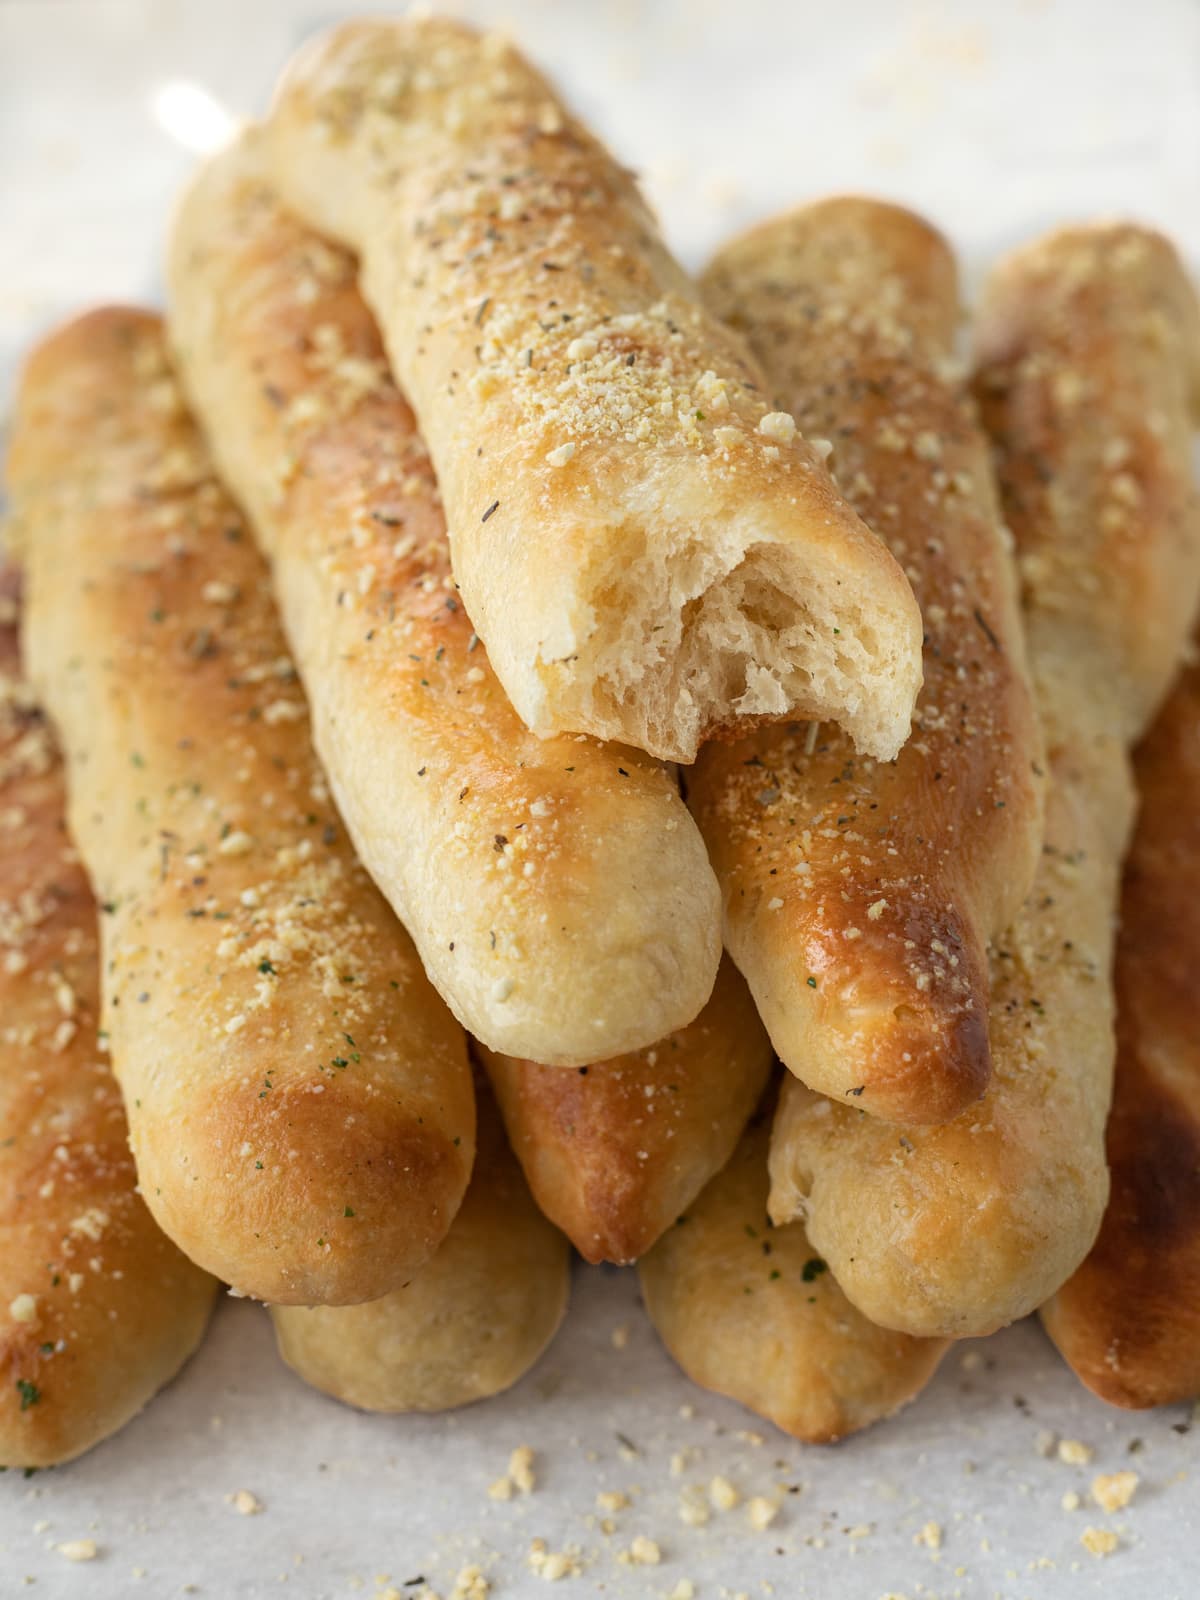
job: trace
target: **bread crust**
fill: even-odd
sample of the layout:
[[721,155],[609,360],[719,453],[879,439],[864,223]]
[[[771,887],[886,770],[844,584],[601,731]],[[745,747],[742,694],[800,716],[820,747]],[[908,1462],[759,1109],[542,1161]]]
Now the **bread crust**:
[[744,980],[726,958],[707,1006],[693,1022],[647,1049],[566,1073],[531,1061],[480,1052],[505,1121],[506,1130],[538,1204],[589,1262],[631,1263],[646,1253],[730,1156],[744,1126],[759,1101],[774,1059],[770,1044]]
[[919,678],[919,616],[902,572],[840,497],[815,452],[765,400],[760,375],[741,343],[704,310],[694,287],[668,253],[635,184],[510,44],[446,20],[350,22],[305,48],[286,72],[268,123],[276,182],[292,210],[361,254],[364,294],[378,317],[396,376],[415,408],[445,496],[456,579],[497,674],[522,720],[539,734],[579,730],[688,762],[708,731],[759,716],[798,713],[839,721],[863,749],[887,759],[904,742]]
[[[1025,618],[1038,701],[1047,730],[1050,775],[1045,848],[1032,892],[992,954],[992,1085],[981,1102],[944,1127],[890,1129],[787,1085],[772,1148],[772,1211],[778,1221],[799,1213],[851,1299],[870,1318],[917,1334],[979,1335],[1036,1309],[1075,1270],[1094,1242],[1109,1191],[1103,1142],[1114,1056],[1111,969],[1120,866],[1136,806],[1127,747],[1157,700],[1167,660],[1179,657],[1200,584],[1200,530],[1189,485],[1193,349],[1146,335],[1166,292],[1182,307],[1192,292],[1176,257],[1159,236],[1123,223],[1064,230],[1007,259],[991,278],[980,317],[976,389],[994,446],[1004,509],[1023,560]],[[1134,421],[1158,416],[1153,446],[1136,453],[1136,503],[1111,481]],[[1143,593],[1174,597],[1164,612],[1129,603],[1131,582]],[[1102,515],[1114,498],[1123,514]]]
[[911,738],[892,764],[857,755],[849,739],[833,726],[770,725],[735,743],[708,745],[688,778],[688,798],[705,836],[723,890],[727,944],[750,984],[780,1057],[809,1087],[891,1122],[945,1123],[982,1094],[989,1078],[987,944],[1014,916],[1033,879],[1042,827],[1042,750],[1028,677],[1010,558],[1004,546],[986,442],[952,358],[959,310],[955,263],[945,239],[914,213],[875,201],[843,196],[805,207],[759,226],[722,249],[701,280],[709,304],[748,338],[774,389],[807,435],[831,440],[833,469],[856,511],[882,534],[911,579],[925,617],[924,679]]
[[1200,912],[1196,906],[1200,837],[1200,667],[1187,666],[1135,756],[1135,775],[1140,798],[1139,818],[1124,875],[1116,956],[1117,1054],[1113,1102],[1105,1136],[1112,1191],[1097,1240],[1085,1261],[1040,1312],[1048,1333],[1086,1387],[1114,1405],[1140,1409],[1192,1399],[1200,1390],[1200,1047],[1196,1026],[1195,967],[1200,945]]
[[437,1412],[490,1397],[512,1386],[534,1366],[556,1333],[568,1304],[571,1253],[566,1239],[539,1211],[509,1148],[496,1107],[485,1084],[480,1084],[477,1155],[467,1194],[443,1242],[411,1281],[376,1302],[352,1307],[274,1307],[271,1313],[281,1356],[306,1382],[350,1405],[377,1412]]
[[21,384],[9,471],[28,586],[26,638],[31,677],[62,730],[69,782],[69,822],[103,908],[104,1016],[144,1196],[157,1221],[185,1252],[241,1292],[273,1301],[355,1301],[379,1296],[411,1275],[443,1237],[466,1186],[473,1146],[473,1095],[464,1037],[425,977],[413,945],[354,857],[309,742],[306,711],[270,597],[267,571],[213,472],[170,373],[160,319],[134,310],[103,309],[69,324],[35,350]]
[[4,833],[0,859],[0,1208],[0,1467],[37,1469],[69,1461],[124,1426],[190,1357],[202,1337],[217,1285],[162,1236],[138,1194],[120,1095],[98,1044],[99,944],[95,903],[65,830],[61,760],[42,714],[18,672],[15,585],[11,571],[0,575],[0,813]]
[[850,1304],[807,1237],[802,1222],[774,1229],[767,1214],[767,1151],[770,1121],[762,1116],[746,1132],[729,1162],[638,1266],[647,1313],[671,1355],[697,1384],[739,1401],[795,1437],[814,1444],[834,1441],[895,1413],[917,1395],[933,1375],[946,1348],[945,1339],[917,1339],[872,1325]]
[[434,983],[463,1024],[495,1050],[571,1067],[648,1045],[692,1020],[710,995],[720,952],[720,899],[702,841],[667,770],[638,752],[576,736],[540,740],[525,729],[492,671],[452,578],[440,495],[411,411],[389,378],[377,331],[356,289],[352,259],[286,216],[262,178],[262,145],[250,131],[199,176],[177,214],[170,259],[171,332],[182,374],[226,480],[246,506],[271,565],[281,612],[312,707],[314,739],[358,853],[412,934]]

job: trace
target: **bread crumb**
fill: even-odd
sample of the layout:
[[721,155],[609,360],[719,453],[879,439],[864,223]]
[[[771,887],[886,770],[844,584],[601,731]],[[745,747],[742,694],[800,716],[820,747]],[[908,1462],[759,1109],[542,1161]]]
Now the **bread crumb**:
[[932,1550],[941,1549],[943,1535],[941,1526],[933,1521],[929,1521],[913,1536],[913,1544],[922,1545]]
[[779,1508],[775,1503],[765,1497],[755,1496],[747,1502],[746,1510],[749,1523],[755,1531],[765,1531],[777,1517]]
[[246,1489],[240,1489],[229,1498],[234,1508],[240,1515],[247,1516],[261,1514],[264,1508],[262,1503],[255,1494]]
[[57,1551],[66,1559],[73,1562],[81,1562],[90,1561],[96,1558],[98,1554],[98,1548],[95,1540],[86,1538],[65,1541],[58,1544]]
[[1094,1452],[1091,1447],[1077,1440],[1062,1439],[1058,1445],[1058,1457],[1060,1461],[1072,1465],[1087,1465],[1093,1458]]
[[35,1296],[26,1292],[17,1295],[12,1301],[9,1308],[10,1314],[14,1321],[21,1323],[31,1323],[37,1320],[37,1300]]
[[1091,1554],[1099,1558],[1107,1557],[1119,1547],[1119,1537],[1111,1530],[1088,1526],[1080,1536],[1080,1542]]
[[1061,1506],[1065,1511],[1072,1512],[1078,1510],[1082,1502],[1081,1497],[1077,1491],[1071,1490],[1064,1493],[1061,1500]]
[[694,1584],[690,1579],[682,1578],[676,1584],[668,1596],[668,1600],[694,1600],[696,1592]]
[[1110,1513],[1126,1508],[1132,1499],[1139,1482],[1139,1475],[1130,1469],[1114,1473],[1098,1475],[1093,1481],[1091,1488],[1093,1498],[1105,1511]]
[[1043,1429],[1039,1431],[1035,1437],[1034,1444],[1035,1453],[1044,1458],[1049,1458],[1055,1453],[1056,1441],[1056,1436],[1052,1431]]
[[712,1477],[709,1487],[709,1497],[714,1508],[720,1511],[728,1511],[733,1509],[741,1502],[741,1493],[723,1474]]
[[629,1341],[630,1333],[629,1324],[622,1324],[613,1329],[611,1336],[611,1342],[614,1348],[620,1350],[625,1349]]
[[603,1511],[611,1513],[628,1508],[631,1502],[628,1496],[620,1491],[602,1491],[597,1494],[596,1501],[599,1508]]

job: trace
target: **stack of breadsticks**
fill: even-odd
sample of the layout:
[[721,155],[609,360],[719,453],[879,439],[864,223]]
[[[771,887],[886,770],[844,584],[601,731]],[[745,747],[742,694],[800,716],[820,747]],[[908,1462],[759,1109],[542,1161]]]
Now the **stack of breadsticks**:
[[[270,1305],[282,1355],[308,1382],[370,1410],[436,1410],[499,1392],[529,1368],[554,1334],[569,1294],[569,1242],[589,1261],[638,1262],[649,1316],[685,1370],[806,1439],[836,1439],[917,1394],[948,1345],[1036,1311],[1083,1380],[1120,1404],[1151,1404],[1200,1388],[1200,1068],[1188,958],[1200,945],[1200,686],[1186,675],[1133,761],[1184,655],[1200,591],[1200,529],[1189,455],[1200,390],[1200,312],[1171,246],[1137,226],[1076,227],[1013,256],[992,276],[977,325],[973,377],[955,359],[961,309],[952,251],[919,217],[872,200],[827,200],[766,224],[724,249],[697,285],[671,259],[633,183],[512,46],[441,20],[346,25],[291,65],[269,118],[211,161],[182,200],[171,235],[168,315],[103,308],[48,337],[25,368],[8,470],[27,686],[15,670],[10,586],[0,714],[0,987],[4,1008],[0,1461],[33,1466],[70,1457],[122,1424],[196,1347],[217,1280]],[[1116,915],[1139,790],[1146,818],[1130,849],[1120,941]]]

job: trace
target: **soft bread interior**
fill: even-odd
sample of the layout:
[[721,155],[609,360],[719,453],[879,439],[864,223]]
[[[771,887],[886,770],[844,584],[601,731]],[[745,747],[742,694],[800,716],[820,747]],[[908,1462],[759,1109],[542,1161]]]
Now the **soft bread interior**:
[[628,525],[608,545],[621,553],[606,584],[598,585],[591,629],[577,629],[578,652],[595,676],[594,707],[598,719],[627,728],[630,707],[639,705],[645,717],[644,747],[654,754],[695,753],[701,741],[737,720],[790,717],[837,721],[865,754],[890,761],[907,738],[913,691],[910,612],[899,607],[891,617],[872,592],[869,621],[855,582],[819,545],[814,548],[764,535],[760,514],[734,514],[718,529],[691,527],[651,546]]

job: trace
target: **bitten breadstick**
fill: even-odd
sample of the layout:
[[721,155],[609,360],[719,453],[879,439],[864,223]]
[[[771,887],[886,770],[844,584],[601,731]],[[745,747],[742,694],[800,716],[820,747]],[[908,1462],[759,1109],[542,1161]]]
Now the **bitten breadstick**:
[[99,984],[97,913],[84,875],[65,834],[62,772],[57,751],[29,690],[18,680],[14,584],[7,575],[0,585],[0,1043],[0,1467],[44,1467],[70,1460],[122,1427],[178,1371],[200,1342],[217,1285],[163,1237],[138,1194],[119,1091],[99,1051],[96,1030]]
[[1118,1048],[1113,1103],[1105,1133],[1112,1191],[1098,1238],[1086,1260],[1041,1312],[1047,1331],[1083,1383],[1110,1403],[1137,1408],[1183,1401],[1200,1394],[1200,1031],[1195,976],[1200,952],[1200,666],[1189,666],[1136,754],[1135,775],[1141,800],[1138,823],[1125,872],[1115,970]]
[[920,619],[902,572],[844,502],[790,416],[772,410],[745,347],[702,308],[695,288],[666,250],[634,181],[563,106],[547,83],[511,45],[446,20],[350,22],[301,51],[283,80],[269,124],[274,174],[289,207],[361,254],[364,292],[379,319],[396,378],[413,403],[444,493],[454,566],[466,605],[516,711],[535,732],[584,731],[688,762],[705,735],[796,711],[840,722],[864,751],[890,759],[906,737],[920,673]]
[[1010,557],[1003,546],[987,448],[961,380],[950,368],[959,309],[954,258],[942,237],[911,212],[870,200],[839,198],[803,208],[753,230],[720,252],[702,281],[709,304],[748,336],[773,386],[806,434],[832,439],[837,476],[859,513],[885,537],[911,579],[925,618],[924,682],[909,742],[890,765],[863,758],[836,728],[779,724],[703,751],[687,787],[723,889],[727,940],[785,1064],[810,1087],[889,1121],[946,1122],[983,1092],[989,1077],[987,943],[1010,922],[1033,878],[1042,829],[1040,742],[1027,675]]
[[770,1043],[743,980],[727,958],[722,964],[711,1000],[695,1021],[647,1049],[570,1072],[481,1051],[511,1142],[538,1204],[588,1261],[633,1262],[645,1253],[727,1161],[764,1088],[773,1059]]
[[213,472],[169,372],[160,320],[142,312],[105,309],[66,326],[34,352],[21,385],[9,472],[29,586],[27,635],[31,675],[62,731],[69,775],[71,827],[103,906],[105,1018],[115,1071],[124,1094],[141,1189],[159,1224],[190,1256],[241,1291],[276,1302],[345,1302],[376,1298],[407,1279],[442,1240],[465,1189],[473,1151],[473,1093],[463,1034],[424,977],[415,949],[353,856],[309,743],[306,712],[270,597],[267,571]]
[[314,739],[360,856],[411,932],[430,976],[459,1018],[490,1047],[547,1062],[577,1065],[647,1045],[695,1017],[711,990],[720,951],[719,896],[704,846],[667,770],[639,753],[576,736],[540,741],[523,727],[491,670],[452,581],[440,496],[411,412],[389,378],[377,331],[355,287],[353,261],[287,217],[262,181],[259,142],[251,132],[203,172],[178,213],[171,255],[172,332],[182,372],[226,481],[245,504],[271,563],[282,614],[312,706]]
[[1151,710],[1183,643],[1200,584],[1200,537],[1190,463],[1192,364],[1200,348],[1195,301],[1177,258],[1165,239],[1131,225],[1067,229],[1010,257],[991,279],[978,332],[978,393],[995,446],[1004,506],[1017,540],[1033,671],[1048,735],[1050,774],[1045,847],[1033,891],[992,954],[991,1039],[995,1078],[983,1101],[943,1128],[891,1129],[787,1085],[772,1145],[772,1213],[778,1222],[802,1213],[814,1242],[855,1304],[874,1320],[917,1334],[980,1334],[1027,1313],[1046,1300],[1076,1268],[1096,1237],[1108,1191],[1103,1139],[1114,1056],[1111,967],[1120,864],[1135,805],[1126,746]]
[[638,1266],[646,1310],[670,1353],[694,1382],[739,1401],[792,1435],[809,1442],[831,1442],[894,1413],[918,1394],[932,1376],[947,1345],[943,1339],[917,1339],[872,1325],[849,1303],[798,1223],[774,1230],[766,1213],[768,1122],[765,1117],[748,1130],[730,1161]]
[[489,1397],[513,1385],[535,1364],[557,1331],[568,1302],[571,1254],[566,1240],[538,1210],[508,1145],[496,1108],[485,1086],[480,1090],[477,1156],[467,1194],[449,1232],[430,1261],[407,1284],[378,1301],[353,1307],[271,1308],[280,1355],[307,1382],[349,1404],[379,1412],[441,1411]]

